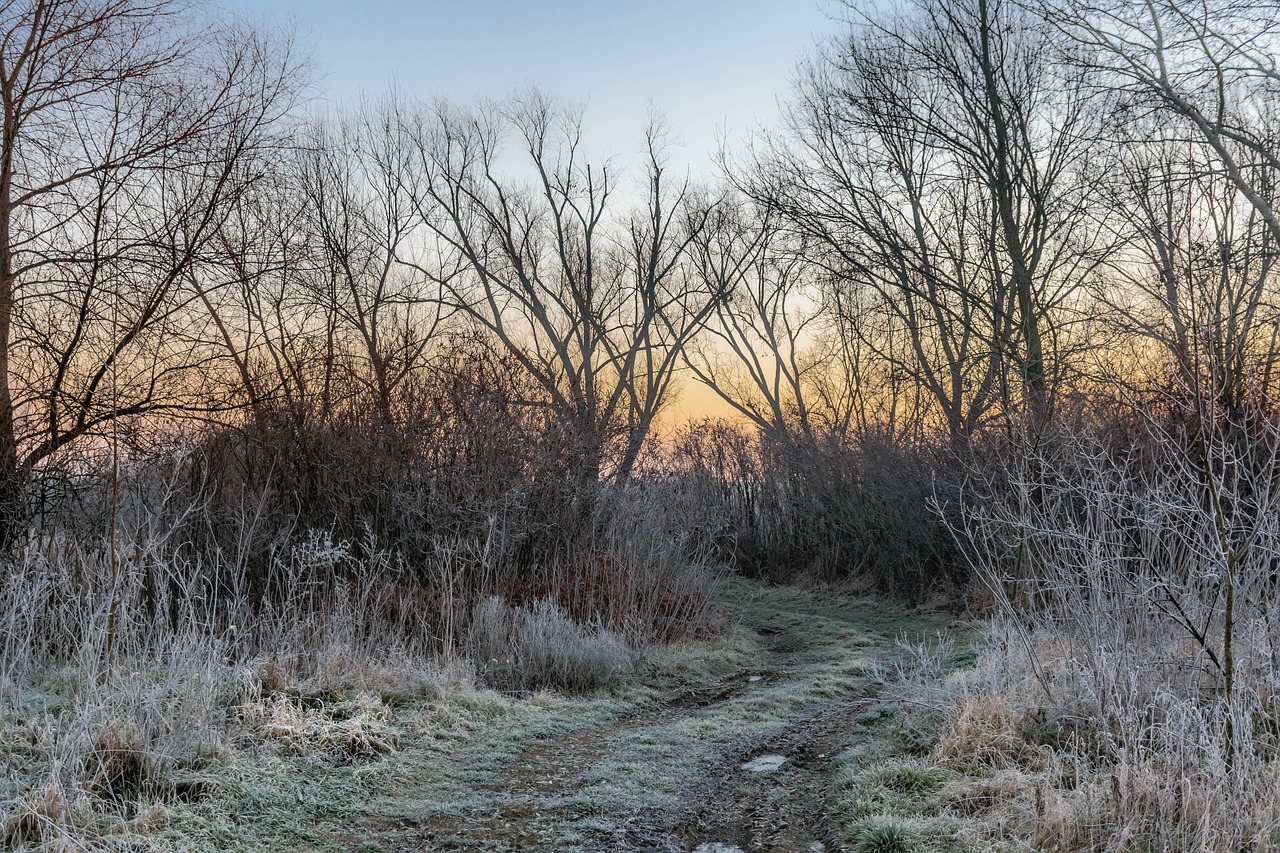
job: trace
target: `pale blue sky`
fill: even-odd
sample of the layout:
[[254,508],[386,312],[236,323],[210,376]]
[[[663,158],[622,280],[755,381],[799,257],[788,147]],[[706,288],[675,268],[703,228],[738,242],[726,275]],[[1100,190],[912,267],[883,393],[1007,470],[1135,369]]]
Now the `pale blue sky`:
[[479,95],[504,95],[522,83],[535,83],[562,97],[587,100],[588,141],[596,154],[630,155],[638,149],[650,99],[664,112],[685,146],[680,156],[696,173],[708,169],[720,126],[736,137],[755,125],[775,121],[777,96],[786,92],[794,64],[820,36],[831,31],[828,0],[689,0],[526,2],[515,0],[311,0],[230,0],[234,6],[271,17],[294,16],[312,48],[330,97],[341,100],[384,91],[393,78],[407,94],[469,100]]

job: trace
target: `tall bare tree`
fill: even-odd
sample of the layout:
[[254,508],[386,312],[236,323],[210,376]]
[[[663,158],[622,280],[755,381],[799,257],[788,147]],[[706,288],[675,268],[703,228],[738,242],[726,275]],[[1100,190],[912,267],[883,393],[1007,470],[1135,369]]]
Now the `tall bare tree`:
[[1275,238],[1280,240],[1280,211],[1274,174],[1280,166],[1280,64],[1280,10],[1272,0],[1154,0],[1137,4],[1116,0],[1042,0],[1032,5],[1046,22],[1068,38],[1071,58],[1094,74],[1094,85],[1113,94],[1118,113],[1139,119],[1153,114],[1179,117],[1185,139],[1202,143],[1221,170],[1255,209]]
[[[1102,282],[1101,298],[1132,343],[1126,354],[1128,377],[1109,377],[1127,388],[1141,382],[1166,387],[1182,405],[1198,397],[1218,408],[1232,422],[1239,423],[1250,406],[1261,398],[1274,396],[1278,313],[1280,302],[1275,271],[1276,241],[1264,217],[1218,164],[1211,146],[1187,141],[1188,124],[1165,117],[1117,129],[1114,166],[1098,184],[1099,195],[1109,203],[1103,226],[1114,228],[1122,251],[1117,251]],[[1135,371],[1134,364],[1151,363],[1155,355],[1156,371]],[[1248,164],[1259,173],[1266,167],[1252,157]]]
[[723,205],[694,243],[690,253],[692,268],[714,289],[724,293],[700,341],[684,353],[693,375],[759,429],[780,439],[793,433],[812,440],[817,414],[810,399],[816,374],[832,367],[821,345],[823,317],[818,286],[799,246],[789,245],[788,236],[779,226],[779,217],[743,201]]
[[[796,99],[787,115],[787,133],[757,145],[743,185],[758,200],[774,204],[824,251],[831,273],[843,288],[872,291],[887,322],[861,325],[906,334],[907,344],[890,347],[883,336],[868,341],[928,390],[953,441],[961,441],[997,409],[1023,402],[1039,421],[1050,405],[1055,311],[1081,277],[1082,196],[1078,180],[1082,102],[1077,83],[1052,67],[1044,31],[1033,17],[1003,0],[921,0],[896,13],[856,8],[849,32],[803,70]],[[843,305],[868,306],[867,299],[845,297]],[[1017,393],[1010,393],[1009,374],[1018,377]]]
[[384,421],[390,421],[396,392],[423,362],[442,320],[442,302],[420,263],[415,263],[415,209],[405,180],[413,167],[411,148],[403,144],[395,108],[363,107],[351,115],[315,123],[300,169],[300,183],[305,204],[305,226],[316,244],[318,267],[298,281],[329,320],[331,335],[349,339],[332,343],[335,348],[353,344],[358,366],[351,377],[366,390]]
[[252,176],[252,158],[278,141],[273,134],[297,93],[297,64],[287,44],[245,26],[212,19],[190,4],[159,0],[30,0],[5,4],[0,14],[0,317],[0,515],[8,528],[21,514],[23,482],[40,461],[124,416],[201,404],[191,394],[210,358],[203,332],[190,330],[188,306],[196,297],[187,286],[229,203]]
[[1123,293],[1144,295],[1159,319],[1128,317],[1130,328],[1160,340],[1175,361],[1178,383],[1238,419],[1245,402],[1247,373],[1254,392],[1270,384],[1255,381],[1275,371],[1268,331],[1273,325],[1275,300],[1273,274],[1275,247],[1280,244],[1277,192],[1280,184],[1280,29],[1276,5],[1266,0],[1200,0],[1191,3],[1156,0],[1140,4],[1070,0],[1043,0],[1032,7],[1063,36],[1064,56],[1087,72],[1100,111],[1107,112],[1114,161],[1101,187],[1121,190],[1111,206],[1117,221],[1130,226],[1129,243],[1144,257],[1145,265],[1115,269]]
[[[581,113],[532,90],[507,101],[468,111],[445,103],[421,111],[408,130],[418,159],[413,190],[421,222],[436,241],[437,256],[429,270],[453,305],[499,341],[537,382],[565,435],[575,468],[589,480],[607,469],[624,477],[632,470],[680,365],[680,352],[704,322],[720,295],[706,281],[688,275],[684,263],[689,245],[704,227],[709,208],[688,181],[672,180],[662,125],[652,123],[646,138],[644,171],[636,189],[621,185],[613,164],[589,163],[582,149]],[[636,202],[629,211],[615,213],[616,195],[631,192]]]

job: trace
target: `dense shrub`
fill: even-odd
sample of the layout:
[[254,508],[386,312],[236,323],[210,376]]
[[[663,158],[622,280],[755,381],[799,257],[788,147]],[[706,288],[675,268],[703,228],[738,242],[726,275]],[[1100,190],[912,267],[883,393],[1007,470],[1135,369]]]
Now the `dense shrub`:
[[847,584],[915,599],[931,591],[959,589],[964,580],[950,535],[934,507],[943,503],[960,467],[955,459],[932,449],[912,447],[873,435],[845,441],[833,436],[779,438],[753,435],[727,424],[695,424],[682,435],[675,456],[676,463],[699,488],[709,517],[723,522],[709,537],[737,570],[746,575],[780,581],[800,579]]

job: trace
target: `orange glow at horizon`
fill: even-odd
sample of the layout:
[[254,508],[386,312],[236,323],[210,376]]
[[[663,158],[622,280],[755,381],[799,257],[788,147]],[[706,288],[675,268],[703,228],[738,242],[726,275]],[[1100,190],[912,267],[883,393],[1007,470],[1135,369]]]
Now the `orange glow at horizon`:
[[722,419],[738,423],[745,423],[745,418],[716,392],[705,384],[689,376],[677,378],[671,389],[671,398],[660,418],[659,432],[666,433],[702,419]]

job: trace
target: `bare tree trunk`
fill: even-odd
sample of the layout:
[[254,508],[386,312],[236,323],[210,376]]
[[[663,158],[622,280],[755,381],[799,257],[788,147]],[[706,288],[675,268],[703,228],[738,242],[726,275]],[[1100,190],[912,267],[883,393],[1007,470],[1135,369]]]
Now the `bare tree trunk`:
[[[19,468],[14,406],[10,380],[10,348],[14,302],[14,281],[10,231],[11,206],[12,160],[10,155],[0,159],[0,550],[8,546],[17,528],[22,522],[22,498],[24,486]],[[12,151],[12,143],[6,143],[3,150]],[[6,122],[6,140],[10,137]]]

